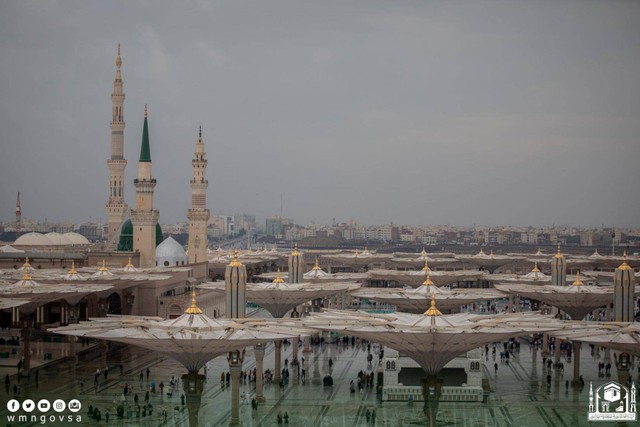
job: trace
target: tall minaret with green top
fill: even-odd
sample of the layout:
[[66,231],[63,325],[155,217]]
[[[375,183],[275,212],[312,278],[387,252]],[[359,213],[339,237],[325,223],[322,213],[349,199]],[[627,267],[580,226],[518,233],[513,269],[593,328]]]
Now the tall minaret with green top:
[[111,158],[107,161],[109,172],[109,194],[108,201],[105,206],[108,226],[108,233],[107,238],[109,242],[117,242],[121,226],[125,219],[128,210],[128,206],[125,202],[124,195],[124,183],[125,169],[127,162],[124,156],[124,132],[125,124],[123,111],[125,96],[123,89],[123,83],[121,73],[122,60],[120,54],[120,46],[118,43],[118,49],[116,61],[116,73],[113,92],[111,95],[112,105],[112,117],[110,122],[111,134]]
[[159,211],[154,209],[153,202],[154,189],[156,185],[156,180],[152,175],[152,166],[148,130],[147,107],[145,104],[144,120],[140,155],[138,167],[138,174],[134,182],[136,190],[136,208],[132,209],[130,215],[133,228],[133,248],[134,252],[140,252],[140,267],[145,268],[156,266],[155,258],[156,242],[156,228],[159,217]]

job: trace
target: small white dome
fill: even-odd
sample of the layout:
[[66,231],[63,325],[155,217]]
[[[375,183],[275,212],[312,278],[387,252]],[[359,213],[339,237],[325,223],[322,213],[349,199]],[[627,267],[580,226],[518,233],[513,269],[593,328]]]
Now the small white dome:
[[0,248],[0,252],[5,253],[24,253],[24,251],[22,250],[17,249],[9,245],[5,245],[1,247]]
[[184,265],[188,263],[188,256],[184,249],[176,240],[169,236],[161,243],[156,248],[156,257],[157,265],[161,267],[164,266],[166,267],[180,265]]

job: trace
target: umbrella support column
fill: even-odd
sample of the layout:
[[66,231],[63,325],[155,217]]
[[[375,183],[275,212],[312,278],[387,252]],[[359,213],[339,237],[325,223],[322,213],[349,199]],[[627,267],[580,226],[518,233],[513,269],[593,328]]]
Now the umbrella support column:
[[281,380],[281,355],[282,341],[280,340],[276,340],[275,342],[274,340],[275,347],[275,351],[274,380],[277,386],[279,384]]
[[265,402],[264,393],[264,385],[264,371],[263,362],[265,350],[265,346],[262,344],[258,344],[253,347],[254,349],[256,364],[256,380],[255,397],[258,402]]
[[581,342],[577,341],[572,342],[573,346],[573,375],[572,386],[581,386],[580,377],[580,358]]
[[543,337],[542,352],[543,359],[546,359],[548,355],[549,343],[549,336],[547,333],[543,333]]
[[309,353],[311,352],[310,345],[310,336],[305,336],[304,339],[304,344],[303,353]]
[[23,373],[24,371],[28,376],[30,372],[31,352],[30,347],[31,325],[30,326],[31,320],[29,316],[25,316],[22,320],[22,328],[23,350],[23,359],[24,357],[23,366]]
[[436,425],[437,414],[439,403],[443,383],[443,379],[439,379],[434,375],[430,375],[422,380],[422,390],[424,402],[424,412],[426,416],[426,425],[430,427],[435,427]]
[[298,358],[298,351],[299,341],[299,337],[295,336],[292,341],[293,345],[292,352],[292,359],[295,360]]
[[236,426],[240,423],[239,417],[240,401],[240,375],[244,358],[244,349],[242,352],[238,351],[230,352],[228,356],[228,362],[230,370],[231,382],[231,419],[229,425]]
[[75,336],[68,336],[69,348],[69,356],[73,358],[75,364],[78,360],[76,350],[76,345],[77,337]]
[[186,403],[188,413],[189,425],[191,427],[198,427],[198,414],[200,407],[202,394],[204,389],[205,379],[205,375],[199,375],[197,371],[191,371],[187,374],[182,376],[183,389],[184,393],[184,400]]

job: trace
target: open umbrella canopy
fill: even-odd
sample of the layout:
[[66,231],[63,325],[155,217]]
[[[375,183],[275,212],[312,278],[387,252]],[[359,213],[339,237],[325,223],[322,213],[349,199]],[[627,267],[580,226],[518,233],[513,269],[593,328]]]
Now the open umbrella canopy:
[[[248,283],[246,286],[246,300],[259,305],[269,312],[275,318],[282,318],[287,312],[304,303],[312,300],[359,288],[359,284],[352,282],[339,282],[305,283],[293,284],[287,283],[276,277],[276,281],[269,283]],[[207,283],[197,287],[201,289],[213,290],[222,293],[226,292],[225,284],[221,282]]]
[[616,350],[630,353],[635,355],[640,356],[640,324],[633,322],[590,322],[586,324],[581,322],[569,322],[569,325],[565,329],[551,332],[548,334],[562,340],[583,342]]
[[[420,270],[412,270],[406,271],[398,270],[374,269],[369,271],[370,278],[374,280],[394,280],[406,285],[417,286],[424,282],[426,270],[428,267],[425,262],[425,267]],[[429,269],[431,279],[436,286],[441,286],[448,285],[455,282],[462,281],[475,280],[483,276],[482,271],[471,270],[443,271],[435,271]]]
[[31,301],[30,300],[24,299],[4,298],[0,298],[0,310],[5,309],[17,307],[27,304]]
[[614,291],[613,287],[576,285],[562,286],[543,285],[541,286],[515,285],[503,284],[494,286],[499,290],[515,295],[519,295],[524,297],[541,301],[549,305],[556,307],[570,315],[573,320],[580,320],[593,310],[613,302],[614,295]]
[[119,342],[139,346],[168,356],[178,361],[191,372],[196,372],[210,360],[228,352],[257,344],[275,340],[291,338],[298,335],[297,331],[287,328],[278,329],[273,323],[269,324],[259,320],[241,319],[228,320],[224,319],[212,319],[203,314],[195,303],[195,296],[192,305],[183,315],[175,319],[163,320],[157,317],[129,316],[112,316],[94,319],[74,325],[50,329],[49,331],[64,335],[80,336]]
[[485,344],[509,338],[545,331],[560,329],[563,324],[549,316],[544,316],[533,312],[495,315],[481,315],[465,313],[442,315],[436,307],[434,297],[431,308],[423,315],[416,315],[407,313],[377,314],[331,310],[312,315],[310,319],[303,319],[304,326],[354,335],[391,347],[417,362],[428,375],[436,375],[450,361],[461,354]]
[[522,260],[522,257],[510,255],[494,255],[492,250],[488,255],[482,248],[476,255],[456,255],[457,259],[466,263],[472,264],[487,270],[492,273],[498,268],[506,265],[510,263]]
[[402,289],[392,288],[362,288],[353,292],[352,295],[358,297],[396,306],[398,310],[411,313],[423,313],[428,306],[431,298],[431,294],[435,293],[438,300],[438,307],[443,310],[453,310],[465,305],[487,300],[505,298],[505,294],[493,289],[457,289],[451,290],[447,288],[441,288],[433,286],[421,286],[417,288]]
[[112,284],[69,283],[51,283],[45,284],[34,281],[30,274],[30,267],[27,262],[22,272],[22,278],[16,282],[10,283],[3,283],[0,287],[0,297],[7,298],[29,299],[27,303],[21,305],[21,311],[28,312],[44,304],[61,299],[63,299],[72,304],[76,303],[87,295],[95,293],[103,292],[112,288]]

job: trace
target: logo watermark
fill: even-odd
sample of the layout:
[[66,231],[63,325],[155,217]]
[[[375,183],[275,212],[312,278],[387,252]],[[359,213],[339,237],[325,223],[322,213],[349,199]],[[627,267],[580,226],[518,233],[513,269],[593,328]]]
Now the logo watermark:
[[636,398],[636,387],[633,382],[630,389],[614,381],[611,381],[596,388],[594,393],[592,382],[590,384],[588,421],[634,421],[637,419]]
[[[42,425],[54,423],[82,423],[82,416],[77,413],[81,410],[82,404],[78,399],[72,399],[67,402],[62,399],[57,399],[52,403],[46,399],[40,399],[37,403],[30,399],[26,399],[21,402],[16,399],[12,399],[7,402],[6,407],[10,413],[6,417],[7,424],[32,422],[30,423],[38,423]],[[62,414],[66,410],[73,414]],[[56,413],[49,413],[52,409]],[[21,409],[23,413],[17,414]]]

